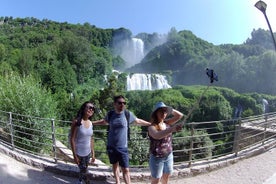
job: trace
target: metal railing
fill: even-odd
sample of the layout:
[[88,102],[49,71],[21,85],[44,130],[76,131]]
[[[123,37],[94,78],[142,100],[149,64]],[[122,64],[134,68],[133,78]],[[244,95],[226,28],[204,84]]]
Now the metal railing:
[[[190,166],[194,162],[209,160],[232,154],[237,155],[243,150],[251,147],[265,144],[267,141],[276,140],[276,112],[263,115],[253,116],[247,118],[207,122],[191,122],[186,124],[183,131],[174,134],[173,141],[175,164],[186,163]],[[16,151],[23,151],[41,158],[49,158],[56,162],[60,160],[68,162],[72,161],[72,152],[68,147],[69,143],[68,138],[68,133],[70,129],[71,121],[65,121],[48,118],[43,118],[21,115],[10,112],[0,111],[0,143],[10,147]],[[129,147],[131,166],[147,166],[149,142],[146,132],[139,127],[131,126],[131,139]],[[100,160],[107,161],[107,156],[105,152],[106,130],[103,126],[94,128],[95,149],[96,157]]]

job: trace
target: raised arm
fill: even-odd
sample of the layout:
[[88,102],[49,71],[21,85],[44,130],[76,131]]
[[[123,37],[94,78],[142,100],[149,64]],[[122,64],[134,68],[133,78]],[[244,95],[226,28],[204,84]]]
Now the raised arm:
[[172,109],[172,115],[174,116],[168,119],[166,119],[166,123],[170,125],[172,125],[178,121],[183,117],[183,113],[182,113],[175,109]]

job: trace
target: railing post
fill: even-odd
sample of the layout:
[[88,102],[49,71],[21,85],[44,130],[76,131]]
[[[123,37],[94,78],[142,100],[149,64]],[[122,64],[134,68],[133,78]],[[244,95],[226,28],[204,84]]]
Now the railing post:
[[52,143],[54,158],[56,164],[57,162],[57,157],[56,150],[56,146],[55,131],[55,123],[54,119],[51,120],[52,134]]
[[263,136],[262,145],[264,145],[266,137],[267,125],[267,115],[265,115],[265,119],[264,130]]
[[12,150],[16,149],[15,148],[14,141],[13,129],[12,118],[12,112],[9,112],[9,120],[10,130],[11,142]]
[[240,136],[241,126],[241,122],[240,118],[236,121],[239,123],[234,126],[236,127],[235,130],[234,140],[233,151],[235,152],[235,156],[237,156],[239,151],[239,146]]
[[190,143],[189,158],[189,162],[188,167],[191,167],[192,159],[193,145],[194,140],[193,142],[194,136],[194,125],[192,122],[191,127],[191,138]]

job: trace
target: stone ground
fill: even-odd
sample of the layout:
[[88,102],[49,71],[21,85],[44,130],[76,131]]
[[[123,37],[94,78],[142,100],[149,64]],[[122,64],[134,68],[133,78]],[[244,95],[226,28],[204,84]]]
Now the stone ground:
[[[175,184],[198,184],[202,183],[207,184],[231,184],[235,183],[244,184],[276,184],[276,148],[273,148],[259,155],[245,159],[241,160],[236,163],[223,168],[206,173],[191,177],[181,178],[176,179],[169,182]],[[77,182],[76,178],[59,175],[36,168],[30,166],[17,161],[14,159],[0,152],[0,184],[45,184],[61,184],[65,183],[72,184]],[[102,184],[113,183],[112,178],[108,181],[94,181],[93,184]],[[135,184],[145,184],[150,182],[148,181],[142,181],[138,182],[132,182]]]

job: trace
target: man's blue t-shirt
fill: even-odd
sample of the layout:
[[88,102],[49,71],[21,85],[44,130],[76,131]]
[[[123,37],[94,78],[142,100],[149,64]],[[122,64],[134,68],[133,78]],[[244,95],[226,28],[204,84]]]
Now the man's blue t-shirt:
[[[127,122],[128,124],[125,114],[125,112],[123,111],[119,114],[117,114],[114,110],[112,114],[111,115],[109,120],[107,115],[105,118],[109,125],[108,141],[107,146],[113,147],[116,148],[127,148],[128,142],[127,143],[128,137],[128,127]],[[130,116],[129,117],[129,122],[130,124],[134,122],[136,120],[136,116],[131,112],[129,112]]]

